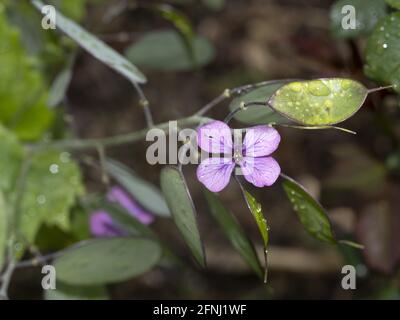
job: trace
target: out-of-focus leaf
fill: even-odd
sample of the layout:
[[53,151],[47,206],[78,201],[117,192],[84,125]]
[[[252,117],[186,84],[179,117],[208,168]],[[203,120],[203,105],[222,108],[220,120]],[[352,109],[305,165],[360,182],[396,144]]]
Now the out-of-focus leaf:
[[[191,57],[180,34],[174,30],[151,32],[146,34],[137,42],[127,49],[126,54],[127,58],[134,63],[140,66],[147,67],[155,70],[170,71],[188,70],[205,65],[213,59],[215,53],[212,44],[206,39],[199,36],[195,36],[192,42],[193,57]],[[193,59],[197,63],[193,64]]]
[[72,159],[63,152],[53,151],[44,151],[33,155],[30,168],[27,174],[23,198],[21,204],[21,214],[19,217],[19,229],[28,241],[33,242],[40,225],[44,223],[57,226],[66,231],[70,229],[69,213],[78,196],[82,195],[83,191],[83,187],[79,168]]
[[194,256],[196,260],[201,266],[205,266],[205,256],[196,219],[196,211],[184,178],[181,172],[176,167],[167,166],[162,169],[160,178],[161,184],[161,188],[165,196],[168,206],[170,209],[174,221]]
[[203,3],[210,9],[216,11],[221,10],[225,5],[226,1],[224,0],[203,0]]
[[[287,118],[286,118],[272,109],[268,106],[260,106],[250,106],[247,108],[236,113],[234,116],[235,119],[244,123],[249,124],[281,123],[288,122]],[[282,83],[278,84],[271,84],[262,86],[240,96],[233,99],[229,106],[230,110],[232,111],[240,107],[242,103],[255,102],[263,102],[267,101],[276,90],[282,87]]]
[[2,190],[9,193],[14,186],[18,173],[21,163],[23,155],[23,150],[22,146],[18,141],[15,135],[0,125],[0,170],[1,174],[0,185],[0,190]]
[[397,92],[400,92],[400,67],[399,63],[400,59],[400,12],[396,12],[381,20],[368,40],[366,50],[365,52],[366,62],[364,69],[366,75],[380,83],[385,84],[394,85]]
[[396,9],[399,9],[400,11],[400,0],[386,0],[386,3],[392,7]]
[[337,243],[332,232],[330,223],[324,209],[322,207],[302,186],[292,179],[286,176],[282,175],[283,181],[282,185],[289,199],[293,205],[293,207],[305,229],[314,237],[318,240],[333,244]]
[[186,16],[181,12],[177,10],[173,7],[169,5],[165,4],[160,4],[155,7],[158,12],[160,12],[163,17],[167,20],[173,23],[174,25],[181,34],[190,42],[191,42],[194,36],[194,33],[190,22],[187,16]]
[[58,10],[62,12],[70,18],[76,21],[80,21],[84,16],[86,11],[85,8],[87,0],[75,0],[71,1],[59,0],[46,0],[46,4],[54,5]]
[[322,126],[335,124],[346,120],[359,110],[367,97],[368,91],[361,83],[349,79],[333,78],[328,78],[316,80],[293,82],[283,86],[274,93],[269,101],[270,105],[277,111],[288,118],[294,121],[305,125],[314,126]]
[[226,209],[217,195],[208,191],[204,189],[205,196],[209,205],[212,214],[219,224],[221,228],[229,239],[233,246],[240,254],[243,258],[248,264],[255,272],[258,276],[262,277],[263,273],[257,255],[253,246],[251,242],[245,233],[240,225],[234,217],[233,214]]
[[0,37],[5,44],[5,48],[0,53],[0,63],[1,67],[0,78],[0,122],[9,128],[15,131],[20,139],[27,140],[35,140],[41,137],[43,133],[49,126],[53,117],[53,112],[46,107],[47,92],[45,86],[44,80],[38,69],[38,61],[28,56],[26,51],[21,42],[20,34],[16,28],[12,26],[7,22],[3,6],[0,6]]
[[344,191],[357,191],[365,194],[372,195],[381,192],[383,185],[384,185],[387,172],[384,165],[368,156],[363,150],[352,145],[345,144],[336,147],[332,150],[335,160],[335,165],[326,180],[324,185],[328,188],[340,189]]
[[[133,82],[142,83],[146,82],[146,77],[129,61],[113,49],[81,27],[73,21],[67,18],[57,11],[56,17],[55,21],[51,21],[60,29],[96,58],[110,67],[125,77]],[[43,4],[40,0],[31,0],[37,9],[41,11]]]
[[49,95],[47,101],[47,105],[50,107],[54,107],[60,104],[64,98],[66,94],[69,85],[72,77],[72,72],[71,68],[66,68],[59,73],[54,80],[50,88]]
[[4,258],[6,250],[7,244],[7,220],[8,222],[5,200],[3,194],[3,193],[0,189],[0,269],[1,271],[4,262]]
[[[330,15],[331,19],[331,30],[334,36],[340,38],[355,38],[361,36],[369,35],[372,31],[379,20],[386,15],[386,6],[384,0],[339,0],[334,3],[331,9]],[[341,22],[348,22],[349,10],[342,11],[344,7],[349,5],[353,7],[355,11],[356,27],[355,29],[344,29]]]
[[156,265],[160,258],[161,254],[160,246],[155,242],[149,239],[133,238],[114,238],[110,239],[100,239],[92,240],[82,244],[80,247],[72,248],[53,262],[57,273],[57,279],[65,283],[72,285],[97,285],[107,283],[114,283],[130,279],[143,273],[149,270]]
[[384,193],[387,200],[374,203],[366,207],[363,211],[358,222],[357,231],[358,237],[365,247],[364,254],[368,265],[375,270],[389,274],[396,270],[400,263],[400,249],[399,245],[400,237],[398,231],[400,227],[400,205],[398,197],[399,193],[399,188],[392,186],[392,190]]
[[61,282],[57,282],[55,290],[44,290],[44,296],[46,300],[105,300],[109,299],[105,286],[97,285],[99,286],[73,286],[65,284]]
[[135,200],[139,202],[144,208],[155,214],[165,217],[170,216],[169,210],[164,198],[160,191],[155,186],[140,178],[131,170],[119,162],[111,159],[106,159],[106,167],[109,174],[129,192]]

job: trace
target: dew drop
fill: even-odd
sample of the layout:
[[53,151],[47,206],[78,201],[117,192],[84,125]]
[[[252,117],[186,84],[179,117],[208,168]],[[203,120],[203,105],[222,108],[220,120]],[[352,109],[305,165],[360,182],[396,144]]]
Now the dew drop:
[[302,86],[300,82],[294,82],[290,84],[289,87],[292,91],[296,92],[300,92],[302,90]]
[[386,43],[385,43],[381,46],[385,49],[389,48],[388,47],[388,44]]
[[55,174],[57,174],[59,171],[59,166],[56,164],[51,164],[49,167],[49,169],[50,173]]
[[320,80],[314,80],[316,81],[311,81],[308,86],[308,90],[312,95],[317,96],[328,96],[331,92],[329,88]]

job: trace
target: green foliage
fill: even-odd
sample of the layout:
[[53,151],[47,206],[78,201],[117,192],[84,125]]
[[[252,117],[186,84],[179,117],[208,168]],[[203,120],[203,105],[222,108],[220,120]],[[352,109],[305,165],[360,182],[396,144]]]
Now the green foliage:
[[[64,16],[58,11],[54,22],[58,28],[71,38],[79,45],[91,54],[96,58],[133,82],[142,83],[146,82],[146,78],[135,66],[113,49],[73,21]],[[32,2],[38,10],[41,10],[43,3],[38,0],[33,0]]]
[[245,190],[244,189],[244,194],[246,202],[255,220],[261,235],[265,250],[268,246],[269,242],[269,232],[268,234],[269,228],[267,222],[263,214],[261,206],[257,201],[250,193]]
[[258,257],[251,242],[240,225],[231,212],[226,209],[221,201],[216,194],[204,189],[204,193],[210,208],[211,213],[218,223],[225,234],[229,239],[233,246],[258,276],[262,277],[263,274]]
[[361,83],[352,80],[337,78],[329,78],[316,80],[293,82],[285,85],[276,91],[269,100],[270,105],[277,111],[294,121],[305,125],[316,126],[332,125],[346,120],[359,110],[367,97],[368,91]]
[[67,284],[72,285],[86,286],[97,285],[108,283],[114,283],[126,280],[144,273],[157,264],[161,256],[161,248],[157,243],[151,240],[138,238],[114,238],[110,239],[102,239],[92,240],[84,243],[80,246],[72,248],[53,262],[57,272],[57,279]]
[[45,290],[44,295],[46,300],[106,300],[109,298],[105,286],[97,285],[99,286],[73,286],[65,284],[61,282],[57,282],[55,290]]
[[396,12],[388,16],[378,24],[368,41],[365,54],[366,60],[364,71],[366,75],[380,83],[394,85],[397,92],[400,92],[400,75],[399,71],[400,51],[400,12]]
[[[287,119],[272,109],[268,106],[260,106],[251,106],[245,109],[238,112],[234,115],[234,118],[239,121],[248,124],[259,124],[280,123],[287,122]],[[270,99],[271,95],[272,95],[282,86],[282,82],[278,84],[269,84],[255,89],[236,98],[232,100],[229,106],[230,110],[232,111],[240,107],[243,103],[254,102],[264,102]]]
[[60,104],[64,98],[66,94],[69,85],[72,77],[72,70],[70,66],[68,66],[68,67],[61,71],[56,77],[53,82],[51,87],[50,88],[49,95],[47,101],[48,106],[50,107],[54,107]]
[[106,167],[109,174],[131,194],[133,198],[137,201],[146,209],[155,214],[166,217],[170,215],[168,207],[163,196],[157,187],[139,177],[131,170],[122,164],[115,160],[107,159],[106,163]]
[[173,30],[160,31],[147,33],[143,37],[126,50],[126,55],[129,60],[138,65],[156,70],[167,71],[175,71],[188,70],[205,65],[211,61],[215,55],[214,48],[208,40],[199,36],[195,36],[192,41],[192,54],[185,44],[180,34]]
[[205,266],[205,256],[196,219],[196,211],[183,175],[177,168],[169,166],[162,169],[160,178],[161,182],[161,188],[165,196],[169,208],[176,225],[181,233],[196,260],[201,266]]
[[70,229],[70,221],[69,216],[70,210],[75,203],[77,197],[83,194],[83,189],[80,172],[79,168],[67,153],[55,151],[43,151],[33,155],[31,165],[26,177],[26,181],[25,190],[21,205],[21,215],[19,218],[19,229],[28,241],[33,242],[41,224],[54,225],[66,231]]
[[400,11],[400,0],[386,0],[386,3],[392,7],[396,9],[399,9]]
[[5,259],[5,255],[7,244],[7,234],[8,236],[7,226],[8,220],[7,213],[4,196],[2,191],[0,189],[0,270],[1,270]]
[[[371,33],[378,21],[386,15],[386,6],[384,0],[340,0],[335,2],[331,9],[330,16],[331,14],[331,31],[334,36],[340,38],[355,38],[361,36],[369,35]],[[342,21],[348,12],[342,13],[342,8],[347,5],[351,5],[355,8],[356,20],[356,29],[344,29],[342,26]]]
[[336,243],[332,232],[330,223],[323,208],[302,186],[292,179],[286,176],[283,176],[283,187],[289,199],[293,205],[293,208],[297,214],[301,222],[305,228],[312,236],[321,241],[333,244]]
[[26,51],[21,42],[21,38],[17,29],[10,26],[6,19],[4,8],[0,5],[0,37],[3,43],[0,52],[0,64],[2,68],[0,75],[0,99],[1,103],[0,118],[0,122],[15,132],[21,140],[35,140],[41,137],[48,128],[52,122],[53,112],[46,107],[47,91],[44,80],[38,69],[38,62],[33,58],[28,56]]

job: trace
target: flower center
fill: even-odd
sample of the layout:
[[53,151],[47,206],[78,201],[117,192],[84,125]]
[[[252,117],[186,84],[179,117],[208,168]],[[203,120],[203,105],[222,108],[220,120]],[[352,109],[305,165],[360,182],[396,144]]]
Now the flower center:
[[239,165],[243,160],[243,158],[242,151],[239,149],[235,149],[233,155],[233,159],[235,163]]

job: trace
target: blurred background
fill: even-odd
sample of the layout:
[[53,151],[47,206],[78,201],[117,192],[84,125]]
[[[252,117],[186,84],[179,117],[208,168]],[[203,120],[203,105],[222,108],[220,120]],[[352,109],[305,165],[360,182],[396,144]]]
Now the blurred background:
[[[358,133],[353,135],[333,130],[299,130],[281,127],[282,142],[276,154],[283,172],[299,181],[326,208],[337,238],[350,239],[364,245],[364,250],[321,243],[309,236],[300,223],[280,184],[269,188],[249,188],[261,204],[270,226],[269,282],[265,286],[243,261],[226,238],[210,213],[195,172],[196,166],[184,166],[184,173],[198,212],[199,226],[207,256],[208,268],[203,270],[195,266],[184,243],[171,219],[157,218],[151,226],[163,241],[185,262],[185,266],[169,265],[155,268],[140,276],[125,282],[108,286],[108,297],[115,299],[169,298],[174,299],[357,299],[361,298],[396,299],[400,297],[400,199],[399,98],[391,91],[381,91],[369,96],[362,109],[342,125]],[[368,79],[363,72],[364,54],[367,38],[365,34],[349,37],[337,33],[332,26],[331,10],[334,0],[281,0],[127,1],[121,0],[91,1],[71,0],[54,2],[64,14],[76,20],[88,30],[133,61],[149,79],[142,89],[149,100],[155,123],[163,122],[191,115],[226,89],[270,79],[344,77],[358,80],[370,88],[380,85]],[[21,32],[21,37],[28,56],[40,65],[44,86],[49,89],[61,72],[67,72],[66,91],[50,110],[52,120],[35,134],[20,134],[19,138],[26,142],[75,137],[84,138],[99,138],[138,130],[145,127],[145,119],[135,91],[129,82],[84,51],[76,48],[69,39],[34,26],[41,18],[30,6],[28,1],[5,1],[8,22]],[[156,8],[162,3],[170,5],[186,18],[199,42],[198,65],[194,67],[180,58],[166,57],[164,63],[154,65],[150,57],[160,52],[180,52],[170,39],[151,49],[143,56],[144,37],[151,33],[172,32],[181,24]],[[80,214],[79,234],[43,225],[36,236],[35,247],[43,253],[56,251],[90,235],[88,228],[90,211],[78,206],[74,210]],[[107,155],[126,165],[154,184],[159,184],[160,166],[150,166],[144,158],[148,144],[144,141],[107,149]],[[258,250],[262,252],[262,244],[257,228],[236,184],[232,183],[220,195],[224,203],[236,216]],[[16,269],[9,295],[14,298],[42,298],[40,267]],[[98,167],[90,165],[85,159],[97,156],[96,152],[77,151],[72,153],[81,170],[86,194],[106,194],[109,189]],[[357,272],[357,290],[343,290],[341,268],[347,264],[355,265]],[[229,101],[213,109],[207,116],[222,120],[229,113]],[[0,120],[7,125],[6,106],[4,98],[0,102]],[[383,4],[379,9],[371,8],[372,18],[391,10]],[[244,125],[234,120],[231,126],[240,127]]]

